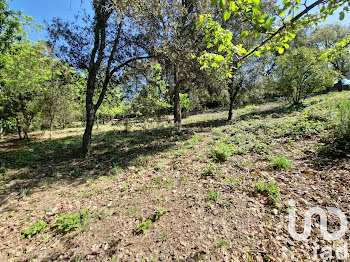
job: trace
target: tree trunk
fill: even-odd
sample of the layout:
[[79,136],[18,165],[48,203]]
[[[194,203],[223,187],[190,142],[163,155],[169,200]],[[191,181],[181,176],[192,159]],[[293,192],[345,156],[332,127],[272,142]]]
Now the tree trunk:
[[21,126],[18,118],[16,118],[17,128],[19,138],[22,139],[21,130]]
[[53,124],[53,120],[50,120],[50,141],[52,138]]
[[86,106],[87,111],[86,114],[86,124],[85,131],[83,137],[82,151],[84,155],[89,155],[90,153],[91,139],[92,133],[95,117],[95,111],[92,103],[89,107],[89,105]]
[[0,140],[2,138],[3,132],[3,122],[4,121],[0,120]]
[[241,81],[236,85],[235,86],[232,80],[229,84],[229,91],[230,103],[228,115],[228,121],[231,121],[233,116],[233,109],[235,101],[240,90],[241,89],[242,81]]
[[24,138],[27,140],[29,140],[29,135],[28,135],[31,129],[32,124],[33,120],[33,118],[29,116],[29,117],[26,118],[26,121],[25,126],[23,132],[24,130]]
[[98,132],[99,130],[99,119],[100,118],[96,117],[96,126]]
[[175,131],[177,132],[181,131],[181,115],[180,98],[180,87],[177,83],[175,86],[174,95],[174,117]]

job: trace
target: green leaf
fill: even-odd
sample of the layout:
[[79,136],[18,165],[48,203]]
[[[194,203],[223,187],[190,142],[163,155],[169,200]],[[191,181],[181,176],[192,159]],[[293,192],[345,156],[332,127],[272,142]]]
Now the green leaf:
[[212,0],[211,3],[211,4],[214,8],[217,4],[217,0]]
[[280,54],[283,54],[284,52],[284,48],[282,47],[281,46],[278,50],[279,55]]
[[339,19],[342,20],[344,19],[345,15],[343,11],[339,13]]
[[240,34],[239,38],[241,39],[246,37],[250,34],[249,33],[248,31],[244,31]]
[[226,22],[230,17],[231,15],[231,11],[228,9],[227,9],[224,14],[223,18]]
[[224,8],[225,4],[225,0],[220,0],[220,7],[223,8]]
[[229,9],[233,12],[237,11],[239,8],[235,3],[236,2],[232,1],[230,3]]

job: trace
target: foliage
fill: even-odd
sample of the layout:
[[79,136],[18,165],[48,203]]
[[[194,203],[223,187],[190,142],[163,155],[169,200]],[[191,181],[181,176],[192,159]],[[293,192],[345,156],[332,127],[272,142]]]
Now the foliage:
[[318,60],[318,56],[315,50],[306,47],[302,47],[289,54],[286,54],[277,58],[276,63],[277,67],[273,70],[273,78],[275,82],[275,88],[280,94],[288,98],[291,103],[298,104],[309,95],[314,92],[321,91],[334,84],[334,80],[335,72],[329,69],[327,63]]
[[180,107],[182,111],[182,113],[188,113],[190,109],[190,106],[191,102],[189,98],[188,94],[184,94],[180,93],[179,95],[180,101]]
[[25,26],[30,25],[33,20],[31,17],[23,15],[20,11],[14,11],[10,9],[7,3],[7,0],[0,0],[0,53],[4,53],[11,48],[11,46],[14,42],[22,40],[26,37]]
[[276,182],[277,181],[271,180],[270,182],[266,183],[264,180],[260,179],[255,185],[257,192],[268,195],[270,200],[273,204],[276,204],[278,200],[278,198],[280,194],[280,190]]
[[286,169],[291,167],[292,165],[292,161],[288,159],[281,155],[279,156],[277,156],[274,160],[272,164],[273,167],[277,169]]
[[[248,49],[245,45],[232,43],[232,33],[213,20],[211,15],[205,14],[200,16],[197,26],[203,29],[205,33],[204,41],[207,43],[207,49],[214,47],[216,52],[210,52],[204,51],[198,59],[205,69],[208,66],[224,68],[228,76],[231,77],[233,71],[239,67],[244,60],[251,56],[261,56],[265,51],[269,52],[273,55],[276,52],[283,54],[285,50],[289,48],[289,44],[287,42],[295,38],[296,34],[299,29],[310,27],[324,20],[337,9],[344,8],[340,13],[339,19],[344,19],[344,11],[348,11],[348,0],[339,0],[330,2],[316,1],[312,4],[308,5],[302,5],[301,1],[291,1],[287,0],[279,3],[275,7],[275,12],[269,14],[262,8],[260,0],[227,1],[223,0],[211,0],[214,7],[219,2],[220,8],[224,10],[223,19],[225,21],[230,19],[232,14],[239,17],[243,17],[249,21],[252,29],[241,32],[240,38],[246,38],[249,36],[253,36],[260,41],[255,47]],[[313,10],[317,8],[317,12]]]
[[2,81],[2,91],[0,94],[2,97],[3,105],[2,118],[14,117],[17,121],[18,125],[23,126],[24,135],[27,139],[34,118],[40,113],[40,98],[45,90],[45,83],[49,78],[50,72],[47,68],[48,58],[45,56],[46,48],[42,43],[32,43],[28,41],[15,44],[9,53],[3,56],[6,66],[0,69],[3,80]]
[[68,213],[70,214],[63,213],[59,216],[54,225],[55,229],[55,230],[67,232],[74,229],[79,228],[87,223],[90,216],[89,215],[86,209],[81,212],[79,214],[78,212],[74,213]]
[[142,89],[138,95],[134,98],[133,105],[133,109],[136,114],[141,116],[148,117],[156,115],[159,116],[163,114],[168,110],[171,106],[168,101],[168,97],[166,95],[168,91],[168,85],[162,75],[162,67],[158,64],[151,68],[151,71],[147,77],[147,84],[142,85]]
[[30,238],[34,236],[41,231],[47,227],[47,223],[45,221],[41,220],[36,223],[29,226],[29,228],[21,231],[21,237],[19,238],[23,239],[26,238]]

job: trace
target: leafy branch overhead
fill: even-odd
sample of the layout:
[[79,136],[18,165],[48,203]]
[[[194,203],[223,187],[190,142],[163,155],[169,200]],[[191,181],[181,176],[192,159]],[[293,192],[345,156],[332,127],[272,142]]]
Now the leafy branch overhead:
[[[349,12],[349,1],[345,0],[332,1],[316,0],[318,1],[285,0],[279,5],[274,6],[273,13],[267,13],[262,7],[262,2],[259,0],[241,0],[237,1],[213,0],[212,6],[219,6],[223,11],[223,20],[227,21],[234,16],[240,18],[249,23],[249,30],[242,31],[239,37],[242,39],[250,37],[258,40],[258,44],[252,48],[248,48],[241,44],[234,44],[232,41],[232,32],[213,20],[211,14],[201,14],[197,26],[201,30],[205,33],[204,40],[206,42],[208,50],[204,51],[198,58],[201,65],[202,69],[211,67],[225,69],[227,76],[232,78],[232,71],[240,67],[243,61],[252,56],[262,56],[266,53],[275,54],[273,53],[283,54],[285,50],[289,48],[288,42],[294,39],[298,30],[316,25],[325,20],[337,10],[341,10],[338,17],[342,21],[345,17],[345,12]],[[349,37],[337,45],[338,49],[342,49],[349,45]]]

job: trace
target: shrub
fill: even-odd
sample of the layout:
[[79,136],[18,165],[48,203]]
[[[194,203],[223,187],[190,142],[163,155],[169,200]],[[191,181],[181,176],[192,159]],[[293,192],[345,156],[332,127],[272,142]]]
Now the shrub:
[[277,169],[286,169],[291,167],[292,163],[292,161],[288,159],[283,156],[279,156],[275,158],[272,164],[273,167]]
[[280,190],[278,186],[276,181],[273,180],[268,183],[265,183],[261,178],[255,185],[256,190],[260,193],[267,194],[269,197],[270,201],[274,204],[276,204],[279,196],[280,194]]
[[21,231],[21,235],[20,239],[29,238],[33,237],[35,235],[41,231],[42,230],[46,228],[47,224],[45,221],[39,220],[37,223],[30,226],[29,227],[28,229],[24,230]]
[[230,145],[222,143],[218,145],[211,150],[210,154],[209,154],[212,159],[217,162],[223,162],[227,160],[233,153],[234,152],[234,148]]

